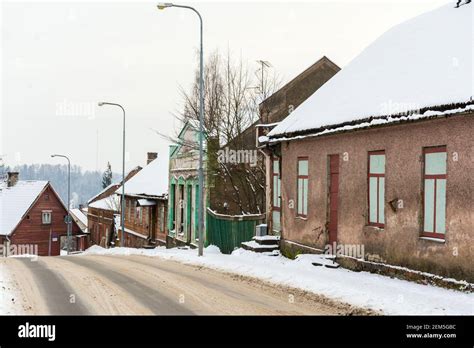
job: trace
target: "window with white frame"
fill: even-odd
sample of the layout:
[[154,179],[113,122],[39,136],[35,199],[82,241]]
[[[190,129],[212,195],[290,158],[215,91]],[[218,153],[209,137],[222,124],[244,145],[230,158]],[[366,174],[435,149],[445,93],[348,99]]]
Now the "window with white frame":
[[52,220],[52,211],[42,211],[42,224],[51,224]]

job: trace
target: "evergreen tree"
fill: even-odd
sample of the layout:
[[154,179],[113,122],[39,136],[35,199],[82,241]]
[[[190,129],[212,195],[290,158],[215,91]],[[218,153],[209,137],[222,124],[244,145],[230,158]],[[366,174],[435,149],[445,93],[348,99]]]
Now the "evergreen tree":
[[105,188],[112,184],[112,172],[110,162],[108,162],[106,171],[103,173],[102,180],[102,187]]

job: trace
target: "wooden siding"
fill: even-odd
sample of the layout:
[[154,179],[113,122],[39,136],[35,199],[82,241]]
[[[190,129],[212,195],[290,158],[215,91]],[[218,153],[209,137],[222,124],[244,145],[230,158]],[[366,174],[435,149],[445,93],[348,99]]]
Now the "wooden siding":
[[88,230],[90,234],[90,245],[98,245],[103,247],[107,247],[108,245],[107,239],[109,239],[111,234],[114,230],[114,212],[109,210],[88,207]]

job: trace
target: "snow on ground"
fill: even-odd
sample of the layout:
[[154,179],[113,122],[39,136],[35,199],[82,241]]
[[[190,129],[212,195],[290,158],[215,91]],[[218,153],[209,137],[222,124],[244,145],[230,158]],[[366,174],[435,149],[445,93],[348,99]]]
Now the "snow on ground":
[[358,306],[381,311],[386,314],[395,315],[428,315],[441,314],[474,315],[474,294],[469,294],[428,285],[424,285],[365,272],[355,272],[345,269],[331,269],[324,267],[312,266],[313,256],[301,255],[294,261],[281,256],[268,256],[240,249],[236,250],[230,255],[221,254],[217,246],[210,246],[205,249],[203,257],[197,257],[197,250],[159,247],[154,249],[140,249],[124,248],[104,249],[94,245],[81,255],[141,255],[158,257],[168,260],[172,260],[188,264],[199,265],[219,270],[258,278],[272,283],[294,287]]
[[21,304],[16,301],[18,301],[18,297],[15,290],[15,285],[12,280],[9,274],[4,262],[0,262],[0,315],[15,314],[22,314]]

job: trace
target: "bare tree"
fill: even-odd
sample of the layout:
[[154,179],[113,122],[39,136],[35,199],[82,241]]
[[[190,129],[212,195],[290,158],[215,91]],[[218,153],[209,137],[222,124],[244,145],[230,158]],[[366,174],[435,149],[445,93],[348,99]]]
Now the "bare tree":
[[[208,179],[218,178],[228,187],[231,193],[225,197],[242,213],[260,212],[263,208],[265,173],[263,160],[259,160],[257,166],[251,166],[247,164],[232,164],[213,161],[216,152],[220,147],[228,146],[237,149],[255,149],[254,137],[245,136],[254,132],[253,125],[260,119],[258,105],[279,87],[280,83],[279,79],[271,69],[258,70],[257,64],[251,67],[240,57],[236,60],[228,49],[225,55],[216,50],[207,57],[204,69],[204,135],[208,144],[207,149],[207,167]],[[199,69],[197,69],[193,83],[189,90],[180,87],[183,105],[182,109],[174,115],[183,125],[190,120],[197,125],[199,120]],[[198,144],[194,143],[186,144],[179,144],[184,140],[178,139],[177,133],[171,137],[159,134],[175,143],[185,146],[190,149],[196,149]],[[213,142],[213,146],[208,145]]]

